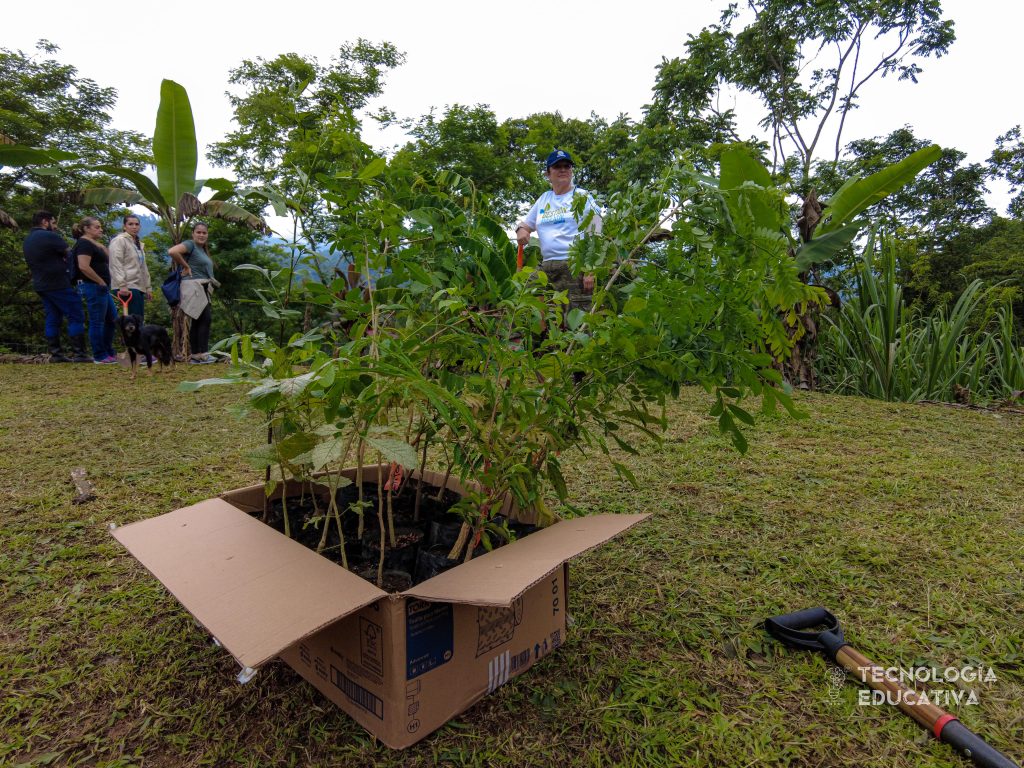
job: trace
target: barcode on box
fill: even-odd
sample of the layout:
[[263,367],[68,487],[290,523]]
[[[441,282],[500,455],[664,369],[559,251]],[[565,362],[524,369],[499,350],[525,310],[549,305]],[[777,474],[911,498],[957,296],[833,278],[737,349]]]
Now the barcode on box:
[[383,706],[383,701],[371,692],[356,683],[345,675],[338,669],[331,665],[331,679],[334,685],[341,690],[350,701],[374,715],[379,719],[383,720],[384,713]]

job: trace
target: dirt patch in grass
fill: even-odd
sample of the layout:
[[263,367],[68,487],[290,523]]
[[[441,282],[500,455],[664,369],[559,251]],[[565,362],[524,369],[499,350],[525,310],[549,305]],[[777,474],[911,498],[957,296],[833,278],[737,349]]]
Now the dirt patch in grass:
[[[261,438],[259,426],[228,413],[243,393],[228,387],[178,394],[176,382],[196,373],[186,368],[131,384],[124,371],[98,366],[0,366],[0,575],[0,765],[51,757],[50,765],[102,766],[433,765],[625,765],[960,766],[962,761],[895,710],[858,704],[855,684],[833,686],[829,666],[818,656],[781,650],[759,627],[766,615],[822,604],[839,615],[853,644],[888,665],[991,666],[997,680],[976,686],[979,703],[954,713],[1017,761],[1024,759],[1024,486],[1024,424],[1015,416],[813,395],[799,396],[809,419],[765,418],[750,433],[751,450],[740,457],[718,433],[704,393],[689,390],[670,408],[670,428],[663,445],[642,444],[642,457],[623,456],[642,487],[625,487],[600,459],[563,454],[573,499],[587,511],[655,512],[654,519],[572,564],[569,611],[575,621],[561,650],[408,751],[386,750],[279,661],[271,663],[246,687],[233,681],[237,666],[157,583],[107,535],[106,525],[146,518],[260,479],[243,457]],[[98,489],[95,502],[73,507],[70,470],[84,466]]]

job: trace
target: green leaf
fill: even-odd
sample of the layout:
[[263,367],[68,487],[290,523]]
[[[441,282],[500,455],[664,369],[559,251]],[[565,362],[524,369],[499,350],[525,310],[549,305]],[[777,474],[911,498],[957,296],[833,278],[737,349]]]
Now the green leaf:
[[734,416],[744,423],[750,426],[755,426],[755,421],[753,417],[750,413],[738,406],[733,404],[728,404],[728,408],[732,415]]
[[103,207],[117,205],[130,206],[146,202],[146,198],[137,191],[117,188],[90,188],[82,191],[82,199],[84,203]]
[[811,241],[803,244],[796,255],[796,263],[799,271],[804,272],[817,264],[831,260],[838,253],[849,246],[866,224],[865,220],[856,220],[840,228],[828,232],[822,235],[813,237]]
[[407,469],[414,469],[417,465],[417,458],[415,448],[404,441],[391,438],[377,437],[368,437],[367,442],[381,453],[387,461],[398,463]]
[[159,188],[164,200],[177,201],[186,193],[192,193],[195,187],[198,156],[195,128],[192,112],[186,90],[174,81],[164,79],[161,84],[161,97],[153,139],[153,152]]
[[266,444],[248,451],[245,455],[246,460],[256,469],[263,469],[276,464],[278,457],[274,445]]
[[60,150],[51,150],[39,149],[17,144],[0,144],[0,166],[20,167],[38,165],[49,165],[66,160],[77,159],[77,154]]
[[230,222],[243,224],[258,232],[268,232],[267,225],[261,217],[235,204],[221,200],[209,200],[203,207],[207,215]]
[[635,488],[639,488],[640,485],[635,476],[629,468],[623,464],[613,461],[612,463],[614,468],[619,476],[627,481]]
[[361,180],[368,180],[376,177],[386,169],[387,163],[386,159],[380,157],[375,158],[360,171],[357,178]]
[[771,176],[767,169],[746,150],[743,145],[734,144],[725,149],[721,154],[720,163],[720,171],[721,177],[719,183],[720,189],[733,189],[741,186],[746,182],[751,182],[761,187],[767,188],[772,186]]
[[745,437],[739,429],[734,428],[731,433],[732,441],[734,446],[740,454],[745,454],[749,447],[748,442]]
[[156,184],[149,178],[143,174],[134,170],[111,165],[97,165],[90,168],[92,170],[116,176],[130,182],[144,198],[158,207],[167,208],[169,204],[167,200],[162,194]]
[[568,497],[567,487],[563,476],[557,463],[549,459],[546,463],[546,467],[548,478],[559,499],[562,500]]
[[633,296],[628,299],[623,307],[623,313],[634,313],[644,309],[647,305],[647,301],[645,298],[637,296]]
[[619,447],[622,450],[633,455],[640,456],[639,451],[631,445],[624,441],[616,435],[609,432],[609,434],[614,441]]
[[340,437],[337,437],[319,442],[308,452],[295,457],[294,462],[302,464],[308,464],[315,470],[319,470],[341,458],[346,441]]
[[586,314],[586,312],[578,308],[573,308],[567,315],[567,324],[570,330],[574,331],[579,328]]
[[911,181],[925,168],[940,158],[943,150],[937,145],[931,145],[915,152],[900,162],[891,165],[865,178],[846,183],[828,202],[825,212],[829,218],[816,229],[820,235],[837,230],[868,207],[901,188]]

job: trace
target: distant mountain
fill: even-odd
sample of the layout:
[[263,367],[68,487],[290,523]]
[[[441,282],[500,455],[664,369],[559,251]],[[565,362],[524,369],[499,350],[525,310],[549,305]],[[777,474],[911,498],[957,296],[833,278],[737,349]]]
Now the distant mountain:
[[[133,214],[139,218],[141,225],[139,236],[145,237],[155,232],[158,228],[158,224],[159,220],[157,216],[147,214],[143,215]],[[119,218],[113,222],[111,236],[122,231],[123,227],[123,220]]]

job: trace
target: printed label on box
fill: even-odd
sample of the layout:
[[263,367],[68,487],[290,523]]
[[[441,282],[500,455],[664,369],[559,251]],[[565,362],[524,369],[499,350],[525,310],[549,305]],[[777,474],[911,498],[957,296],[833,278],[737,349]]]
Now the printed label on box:
[[379,678],[383,678],[383,661],[382,628],[377,624],[368,620],[364,617],[360,617],[360,658],[362,665],[373,673]]
[[514,637],[515,629],[522,621],[523,609],[522,596],[509,608],[497,607],[482,607],[478,608],[477,622],[478,626],[477,658],[511,641]]
[[407,680],[411,680],[451,660],[454,647],[453,613],[451,603],[433,603],[412,599],[406,605],[406,624]]

